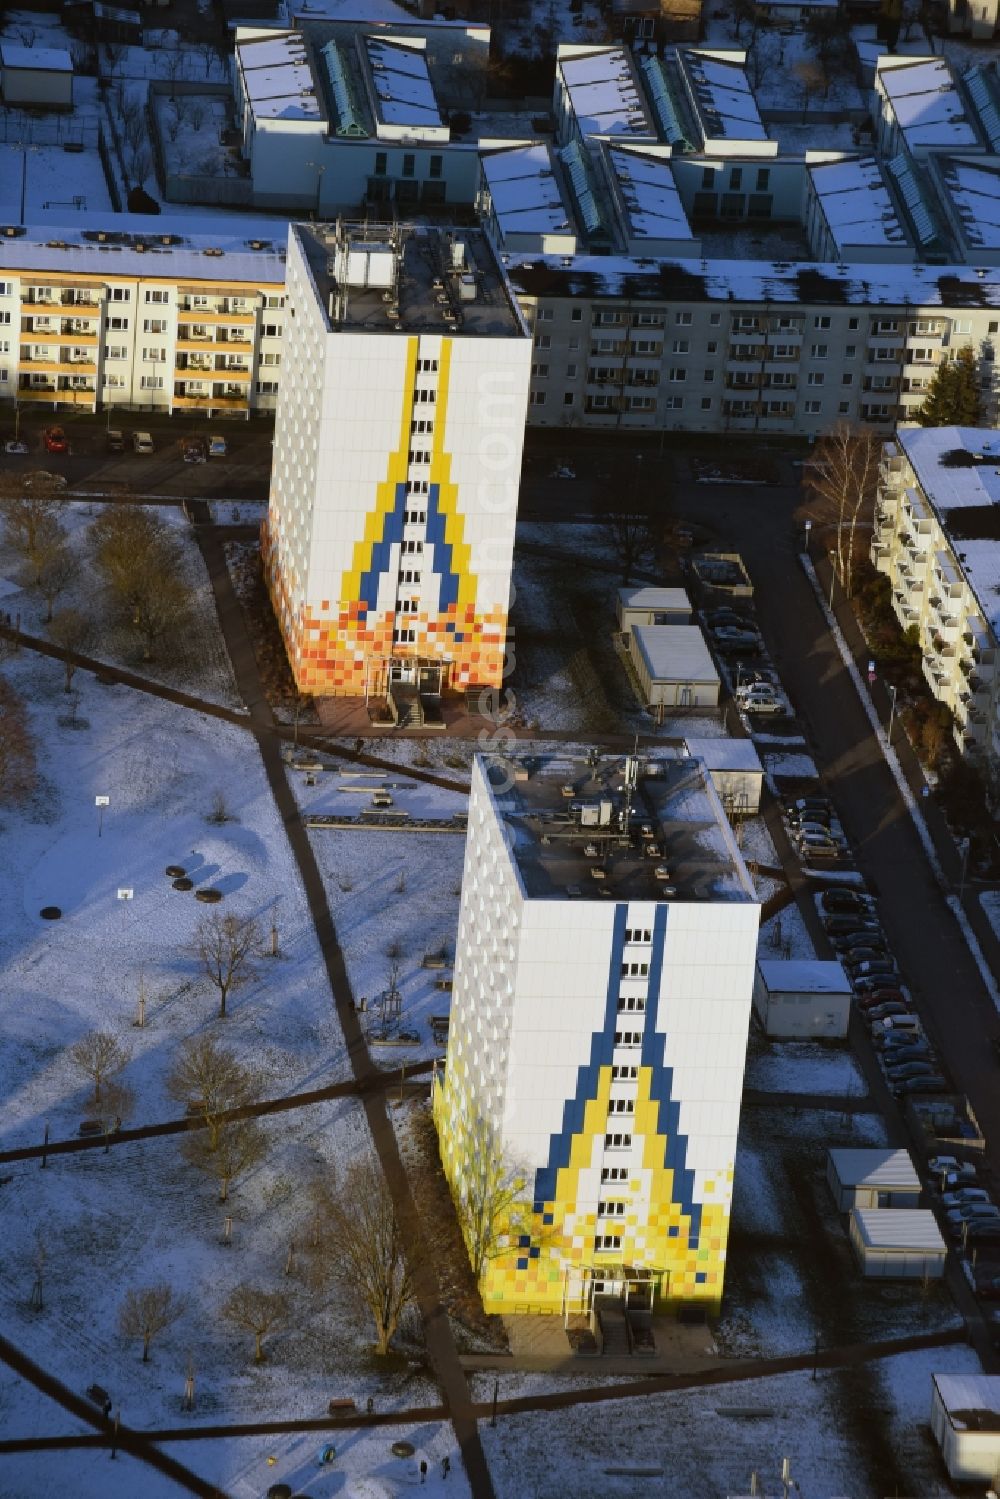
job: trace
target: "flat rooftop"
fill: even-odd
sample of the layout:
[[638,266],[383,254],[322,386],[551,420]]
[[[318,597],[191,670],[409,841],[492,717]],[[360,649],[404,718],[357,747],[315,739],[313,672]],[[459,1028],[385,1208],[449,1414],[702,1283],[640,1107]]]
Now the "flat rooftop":
[[522,234],[543,236],[554,233],[574,234],[570,213],[564,201],[547,146],[538,144],[481,153],[481,167],[502,236]]
[[744,54],[736,51],[729,57],[706,49],[679,48],[678,60],[684,74],[701,130],[706,139],[763,140],[768,139],[743,63]]
[[48,280],[93,275],[112,283],[126,278],[163,276],[186,282],[255,283],[284,288],[287,222],[238,215],[126,216],[110,213],[82,215],[70,226],[49,224],[26,228],[12,225],[16,233],[0,235],[0,270],[22,275],[43,274]]
[[237,62],[254,116],[259,119],[292,120],[320,122],[325,117],[319,100],[305,41],[300,33],[276,32],[268,36],[256,36],[238,39],[235,45]]
[[882,1148],[831,1148],[828,1154],[841,1184],[846,1186],[895,1187],[911,1188],[919,1193],[922,1184],[909,1153],[906,1149]]
[[623,755],[594,755],[590,761],[558,754],[522,758],[528,778],[512,781],[506,765],[497,768],[500,785],[491,780],[491,793],[527,896],[533,899],[605,899],[686,902],[757,902],[753,887],[712,783],[700,761],[676,753],[638,757],[639,771],[630,804],[626,790],[627,760]]
[[931,1375],[952,1425],[956,1430],[997,1432],[1000,1428],[1000,1377],[983,1375],[953,1375],[938,1373]]
[[997,632],[1000,626],[1000,430],[957,427],[899,428],[895,440],[905,454],[924,493],[948,535],[962,571],[977,600],[981,614]]
[[945,1253],[946,1247],[933,1213],[930,1209],[910,1208],[853,1208],[852,1213],[863,1243],[873,1249],[930,1251]]
[[422,49],[408,42],[369,35],[364,40],[378,116],[385,124],[400,127],[442,127],[443,123],[431,80],[426,57]]
[[644,99],[628,53],[621,47],[581,50],[574,55],[575,49],[560,47],[557,59],[557,71],[561,74],[578,127],[582,135],[618,134],[656,138],[657,133]]
[[625,218],[628,235],[632,240],[693,240],[692,231],[675,182],[669,160],[643,154],[639,151],[608,147],[605,158],[614,180]]
[[825,220],[838,246],[857,245],[905,246],[908,241],[876,159],[868,157],[816,164],[809,167],[809,175]]
[[939,159],[939,171],[959,222],[961,235],[970,248],[997,249],[1000,245],[1000,168],[994,165],[949,158]]
[[936,57],[907,61],[897,61],[888,66],[879,66],[877,75],[907,146],[911,151],[930,148],[955,149],[979,147],[978,135],[968,116],[963,100],[946,59]]
[[341,293],[338,328],[375,333],[396,332],[491,336],[528,336],[521,311],[485,234],[472,228],[451,231],[436,226],[369,222],[356,224],[298,223],[293,226],[332,327],[335,321],[334,300]]
[[758,960],[757,966],[770,993],[851,994],[851,986],[839,961],[833,960]]
[[640,655],[653,682],[670,682],[719,684],[718,672],[700,626],[696,624],[667,624],[663,625],[636,625],[631,633],[635,648]]

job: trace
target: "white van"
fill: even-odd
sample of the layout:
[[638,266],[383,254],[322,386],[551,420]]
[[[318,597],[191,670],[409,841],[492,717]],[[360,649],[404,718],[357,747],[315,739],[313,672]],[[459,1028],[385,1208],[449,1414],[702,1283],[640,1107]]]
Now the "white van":
[[388,808],[393,806],[393,799],[387,791],[381,790],[373,792],[372,799],[372,806],[375,808]]
[[888,1018],[876,1022],[872,1029],[873,1037],[884,1035],[890,1031],[898,1034],[923,1035],[922,1027],[919,1018],[914,1015],[907,1014]]

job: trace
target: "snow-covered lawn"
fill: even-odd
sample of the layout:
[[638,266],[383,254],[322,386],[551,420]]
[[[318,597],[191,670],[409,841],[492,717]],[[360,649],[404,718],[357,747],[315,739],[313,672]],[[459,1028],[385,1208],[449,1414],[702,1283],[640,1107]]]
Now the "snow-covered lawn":
[[751,818],[741,819],[737,825],[737,839],[744,859],[775,867],[780,863],[763,816],[758,816]]
[[179,95],[174,102],[167,95],[156,95],[154,105],[167,172],[223,177],[237,174],[235,155],[220,143],[220,132],[230,124],[230,112],[225,99],[212,95]]
[[[782,1459],[788,1456],[797,1491],[816,1499],[883,1493],[870,1470],[854,1422],[864,1401],[854,1372],[806,1371],[727,1385],[500,1418],[496,1430],[482,1422],[481,1431],[499,1499],[563,1499],[567,1494],[654,1497],[739,1495],[751,1492],[751,1474],[757,1473],[761,1493],[780,1495]],[[980,1366],[972,1350],[959,1345],[877,1362],[870,1373],[885,1409],[878,1422],[888,1421],[892,1454],[910,1485],[903,1491],[931,1499],[951,1493],[928,1442],[916,1439],[915,1427],[929,1421],[931,1372],[978,1373]],[[656,1476],[637,1476],[635,1468],[657,1469]]]
[[[428,1025],[432,1015],[448,1015],[452,995],[436,988],[436,980],[451,978],[466,840],[462,834],[396,831],[313,829],[310,836],[325,885],[356,998],[366,997],[371,1035],[377,1035],[380,1026],[377,999],[386,989],[393,964],[398,964],[402,1004],[400,1027],[418,1033],[420,1040],[402,1047],[373,1044],[374,1056],[386,1068],[420,1056],[440,1055]],[[467,809],[466,795],[361,769],[360,773],[321,772],[314,787],[309,787],[302,772],[289,771],[300,806],[309,813],[356,816],[371,805],[372,788],[388,788],[396,810],[408,812],[410,817],[445,821]],[[448,951],[445,969],[423,968],[423,956],[441,951]]]
[[173,79],[192,82],[226,83],[228,78],[228,61],[214,49],[186,44],[175,30],[163,29],[144,32],[145,46],[126,46],[116,49],[112,59],[102,46],[102,70],[111,78],[148,79]]
[[768,1042],[765,1049],[749,1058],[745,1074],[745,1086],[758,1090],[843,1097],[860,1097],[868,1091],[862,1074],[852,1054],[847,1049],[827,1047],[815,1042]]
[[758,956],[763,959],[809,960],[816,957],[814,945],[797,906],[793,903],[785,907],[761,926],[758,944]]
[[[170,530],[182,573],[191,593],[183,625],[157,647],[154,660],[144,663],[134,633],[106,617],[88,550],[87,529],[105,507],[99,502],[67,502],[62,503],[59,514],[68,535],[68,543],[80,566],[76,577],[56,602],[56,611],[71,607],[98,621],[96,640],[85,652],[109,664],[121,666],[160,683],[187,691],[205,700],[233,708],[242,708],[219,626],[212,590],[191,528],[177,507],[158,507],[156,512]],[[19,616],[24,632],[45,637],[46,603],[37,591],[22,586],[26,576],[21,560],[0,534],[0,579],[6,611]],[[82,673],[74,679],[74,687],[83,682]]]
[[[50,219],[56,211],[64,215],[69,223],[77,212],[111,212],[112,205],[100,157],[96,149],[69,152],[57,145],[34,145],[23,151],[16,146],[0,145],[0,208],[7,219],[17,223],[20,211],[22,172],[26,172],[25,201],[25,217],[30,224],[32,210],[44,210]],[[71,257],[67,257],[67,268],[72,268]]]

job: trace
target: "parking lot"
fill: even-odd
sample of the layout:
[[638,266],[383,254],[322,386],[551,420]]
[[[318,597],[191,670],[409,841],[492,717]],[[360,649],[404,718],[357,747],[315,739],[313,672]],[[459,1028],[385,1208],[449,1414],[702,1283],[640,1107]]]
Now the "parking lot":
[[[117,411],[99,418],[71,413],[21,414],[17,435],[28,451],[22,454],[6,451],[15,434],[13,412],[3,424],[3,445],[0,449],[0,473],[19,474],[40,468],[61,475],[72,489],[97,492],[123,489],[139,494],[180,497],[195,495],[263,501],[267,498],[271,460],[272,424],[260,416],[247,423],[224,418],[187,422],[155,413]],[[208,457],[205,462],[185,462],[185,448],[196,438],[207,444],[217,434],[225,439],[226,455]],[[50,451],[44,435],[53,427],[61,428],[66,440],[66,451]],[[135,435],[148,433],[153,451],[135,451]],[[122,433],[121,447],[109,439],[109,431]]]

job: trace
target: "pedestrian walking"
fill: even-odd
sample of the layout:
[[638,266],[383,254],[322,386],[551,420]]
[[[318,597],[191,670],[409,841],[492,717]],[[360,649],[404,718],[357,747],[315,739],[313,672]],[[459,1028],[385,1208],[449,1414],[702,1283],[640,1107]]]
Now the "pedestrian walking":
[[450,1472],[450,1457],[446,1454],[442,1459],[442,1478],[446,1479]]
[[421,1485],[425,1484],[428,1468],[427,1460],[421,1459],[419,1470],[420,1472],[420,1481]]

